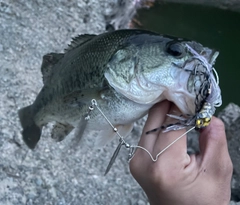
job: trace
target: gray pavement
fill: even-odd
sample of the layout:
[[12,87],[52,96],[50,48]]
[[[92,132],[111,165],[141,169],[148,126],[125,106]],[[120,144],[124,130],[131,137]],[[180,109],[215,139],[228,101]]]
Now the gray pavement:
[[[60,143],[55,143],[49,136],[49,129],[46,128],[38,147],[33,151],[28,150],[21,139],[20,130],[21,130],[17,115],[17,109],[32,103],[42,86],[42,77],[40,71],[41,60],[43,55],[49,52],[62,52],[73,36],[84,33],[103,33],[107,24],[112,23],[116,28],[127,27],[129,19],[134,13],[134,1],[119,5],[118,1],[89,0],[69,1],[59,0],[45,1],[41,0],[29,1],[14,1],[8,0],[0,2],[0,91],[1,95],[0,110],[0,205],[20,205],[24,204],[51,205],[106,204],[145,204],[146,198],[141,189],[129,174],[126,151],[121,153],[110,173],[105,178],[104,171],[117,143],[117,141],[100,150],[87,148],[70,150],[71,136],[66,140]],[[93,143],[93,139],[89,139],[89,144]],[[122,16],[123,12],[127,14]]]

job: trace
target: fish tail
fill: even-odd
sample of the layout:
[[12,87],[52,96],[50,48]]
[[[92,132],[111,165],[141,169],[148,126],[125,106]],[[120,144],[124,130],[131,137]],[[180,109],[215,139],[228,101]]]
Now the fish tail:
[[42,128],[38,127],[34,121],[33,116],[32,109],[32,105],[22,108],[18,111],[18,115],[20,119],[20,123],[21,123],[23,129],[22,133],[23,139],[26,144],[30,149],[34,149],[41,136],[41,132]]

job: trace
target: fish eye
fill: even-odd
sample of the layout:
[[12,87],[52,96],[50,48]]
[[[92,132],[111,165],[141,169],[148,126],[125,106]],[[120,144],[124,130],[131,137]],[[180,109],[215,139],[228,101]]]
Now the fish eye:
[[171,55],[175,57],[182,57],[183,53],[184,53],[184,49],[182,45],[180,43],[172,42],[168,44],[167,47],[166,52]]

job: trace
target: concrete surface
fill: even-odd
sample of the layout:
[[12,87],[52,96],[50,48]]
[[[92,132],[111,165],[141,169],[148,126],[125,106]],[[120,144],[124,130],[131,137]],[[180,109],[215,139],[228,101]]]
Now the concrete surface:
[[230,103],[219,115],[218,117],[224,122],[226,130],[228,141],[229,152],[234,166],[233,174],[232,187],[232,196],[236,201],[240,201],[240,107],[232,103]]
[[[6,0],[0,2],[0,92],[1,96],[0,109],[0,205],[53,205],[106,204],[130,204],[139,205],[148,204],[146,196],[139,186],[130,175],[128,167],[126,150],[122,149],[113,167],[107,177],[103,176],[105,169],[114,150],[117,145],[117,140],[100,150],[93,150],[88,147],[79,147],[79,149],[70,149],[72,135],[62,142],[56,144],[49,136],[49,125],[44,131],[42,139],[34,151],[30,151],[24,144],[21,138],[20,130],[21,130],[16,111],[21,107],[31,104],[42,86],[42,79],[40,71],[41,57],[48,52],[61,52],[67,45],[72,37],[82,33],[102,33],[110,22],[116,28],[128,27],[129,19],[135,14],[135,6],[140,4],[138,0],[127,1],[121,0],[87,0],[69,1],[59,0],[45,1],[41,0],[29,1],[20,0],[16,1]],[[144,120],[137,123],[131,136],[131,142],[137,143]],[[94,139],[89,139],[88,143],[92,144]]]

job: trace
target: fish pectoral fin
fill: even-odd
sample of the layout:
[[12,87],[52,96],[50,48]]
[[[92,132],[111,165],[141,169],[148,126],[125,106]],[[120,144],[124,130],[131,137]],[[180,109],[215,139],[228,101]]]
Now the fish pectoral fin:
[[70,106],[74,107],[79,106],[77,107],[84,105],[91,105],[91,101],[92,99],[96,99],[96,100],[100,99],[101,93],[101,91],[93,89],[87,89],[83,90],[78,90],[71,93],[67,95],[63,98],[64,103]]
[[72,50],[77,47],[82,45],[89,41],[97,35],[91,34],[84,34],[82,35],[78,35],[78,36],[73,38],[71,42],[68,46],[69,47],[64,50],[65,52],[66,53],[71,50]]
[[64,56],[64,54],[62,53],[50,53],[45,55],[44,54],[41,67],[41,71],[43,76],[43,81],[44,85],[50,80],[53,73],[53,66],[59,62],[59,60],[63,58]]
[[[117,137],[118,139],[119,137],[115,131],[109,125],[109,128],[102,130],[98,136],[95,142],[95,146],[97,147],[101,147],[105,145],[112,140]],[[117,128],[118,133],[123,137],[125,137],[132,131],[134,122],[129,124],[121,125],[117,125],[113,127]]]
[[59,123],[60,122],[56,122],[53,128],[51,133],[51,137],[55,140],[58,141],[58,142],[63,140],[74,128],[72,125]]

